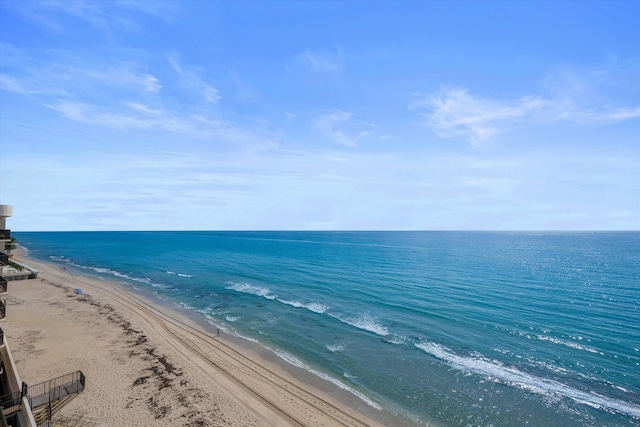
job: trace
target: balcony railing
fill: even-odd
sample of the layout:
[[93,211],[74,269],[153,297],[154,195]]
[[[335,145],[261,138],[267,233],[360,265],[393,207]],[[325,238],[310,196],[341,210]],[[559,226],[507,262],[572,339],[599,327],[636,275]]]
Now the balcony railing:
[[8,229],[0,229],[0,240],[9,240],[10,238],[10,230]]
[[6,293],[8,288],[8,284],[7,280],[0,276],[0,293]]
[[32,409],[35,409],[43,404],[52,402],[71,394],[78,393],[84,389],[85,385],[85,376],[80,370],[69,374],[28,387],[27,395]]
[[4,413],[5,417],[11,414],[20,410],[22,406],[22,399],[23,395],[21,391],[17,391],[0,397],[0,406]]
[[9,256],[5,253],[0,253],[0,265],[8,265],[9,263]]
[[4,319],[6,316],[6,306],[7,308],[6,300],[0,300],[0,319]]
[[21,409],[22,398],[27,397],[30,406],[32,410],[36,410],[44,405],[48,405],[50,410],[52,404],[57,401],[70,395],[79,393],[85,389],[85,376],[80,370],[66,375],[31,386],[23,382],[21,391],[19,391],[0,397],[0,407],[3,411],[5,416],[9,415]]

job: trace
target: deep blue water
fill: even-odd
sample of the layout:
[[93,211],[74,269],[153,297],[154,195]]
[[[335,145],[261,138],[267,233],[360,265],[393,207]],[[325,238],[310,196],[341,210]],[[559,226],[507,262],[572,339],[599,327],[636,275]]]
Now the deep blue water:
[[419,426],[430,420],[444,425],[545,426],[640,426],[640,232],[562,233],[442,232],[66,232],[62,233],[13,233],[32,257],[55,262],[156,293],[204,315],[230,332],[257,340],[291,362],[331,379],[369,404],[400,415]]

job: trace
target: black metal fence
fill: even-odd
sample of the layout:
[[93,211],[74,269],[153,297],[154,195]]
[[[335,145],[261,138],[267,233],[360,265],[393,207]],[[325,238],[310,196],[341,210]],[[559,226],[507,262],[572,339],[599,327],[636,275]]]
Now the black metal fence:
[[[5,253],[0,253],[0,265],[8,265],[9,263],[9,256]],[[0,249],[4,250],[4,248],[2,248]]]
[[22,398],[26,396],[30,406],[33,410],[45,404],[50,405],[56,401],[69,395],[81,392],[85,387],[85,376],[80,370],[72,373],[55,378],[32,386],[28,386],[23,382],[21,391],[16,392],[0,397],[0,405],[5,417],[21,409]]
[[8,286],[8,281],[1,276],[0,277],[0,293],[4,293],[7,292]]
[[[9,240],[10,238],[10,230],[8,229],[0,229],[0,240]],[[2,249],[4,249],[3,247]]]
[[4,319],[6,316],[6,301],[2,300],[0,300],[0,319]]
[[85,385],[85,376],[80,370],[72,373],[28,387],[26,392],[31,408],[34,409],[44,404],[49,404],[71,394],[78,393],[84,389]]
[[22,391],[11,393],[0,397],[0,405],[3,411],[5,416],[9,415],[20,410],[22,406]]

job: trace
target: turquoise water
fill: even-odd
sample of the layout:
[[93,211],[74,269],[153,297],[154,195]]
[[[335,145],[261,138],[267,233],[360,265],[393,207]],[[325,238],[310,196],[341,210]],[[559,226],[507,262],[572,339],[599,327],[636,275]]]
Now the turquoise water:
[[231,333],[257,340],[287,360],[332,380],[371,406],[393,412],[420,426],[431,420],[444,425],[628,426],[640,424],[640,233],[358,232],[68,232],[60,233],[13,233],[32,256],[157,293],[205,316]]

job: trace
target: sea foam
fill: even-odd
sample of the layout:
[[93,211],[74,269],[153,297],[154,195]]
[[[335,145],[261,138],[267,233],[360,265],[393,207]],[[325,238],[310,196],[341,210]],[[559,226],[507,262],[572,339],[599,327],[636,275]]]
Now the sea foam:
[[268,288],[264,287],[257,286],[242,282],[228,282],[229,286],[225,289],[233,290],[239,292],[250,294],[263,297],[270,300],[274,300],[277,296],[271,293]]
[[328,310],[329,306],[319,303],[314,302],[310,303],[304,303],[300,301],[290,301],[279,299],[277,300],[284,304],[292,306],[298,308],[304,308],[315,313],[322,314]]
[[349,317],[341,315],[335,315],[331,314],[331,316],[346,324],[356,327],[356,328],[371,332],[381,336],[386,336],[390,334],[387,328],[381,325],[377,319],[369,314],[365,314],[360,316],[354,317]]
[[444,346],[430,342],[422,342],[413,344],[418,348],[446,362],[455,369],[479,375],[491,380],[496,380],[506,384],[539,394],[560,396],[569,398],[580,404],[585,404],[595,408],[622,413],[640,419],[640,406],[627,402],[603,396],[594,392],[586,392],[566,385],[554,380],[541,378],[519,370],[515,367],[507,366],[497,361],[488,359],[480,356],[472,357],[458,356]]

